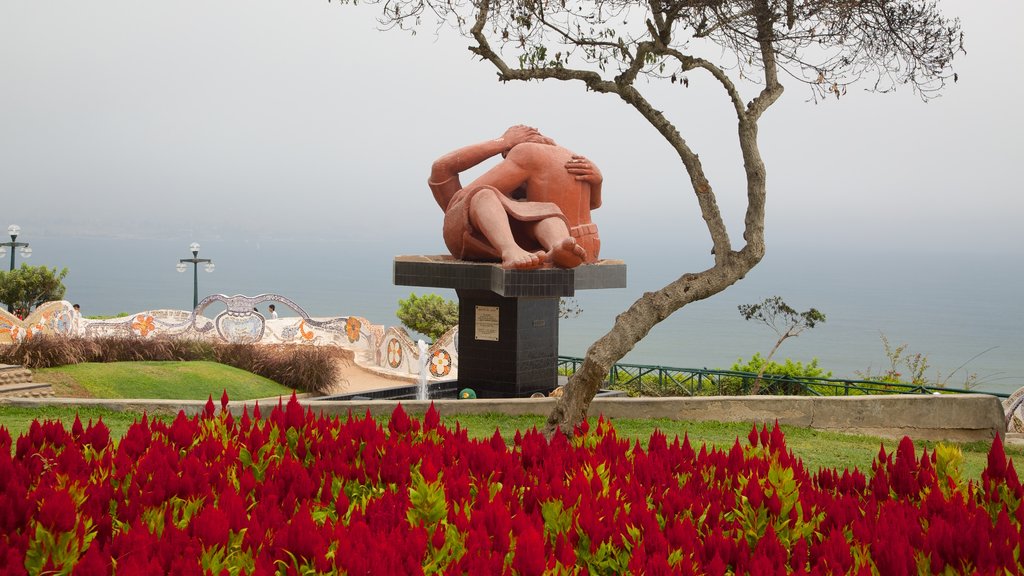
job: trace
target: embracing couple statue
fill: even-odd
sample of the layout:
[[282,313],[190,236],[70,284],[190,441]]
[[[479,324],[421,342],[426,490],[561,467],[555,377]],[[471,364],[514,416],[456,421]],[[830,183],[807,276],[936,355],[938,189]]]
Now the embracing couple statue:
[[[463,147],[446,154],[434,162],[428,183],[437,202],[445,213],[443,234],[446,245],[454,257],[465,260],[500,261],[503,268],[528,269],[550,265],[563,268],[571,268],[597,260],[600,246],[597,227],[591,220],[591,210],[601,206],[602,174],[591,161],[560,146],[534,128],[519,125],[508,128],[500,138]],[[500,153],[502,161],[464,187],[460,181],[459,174]]]

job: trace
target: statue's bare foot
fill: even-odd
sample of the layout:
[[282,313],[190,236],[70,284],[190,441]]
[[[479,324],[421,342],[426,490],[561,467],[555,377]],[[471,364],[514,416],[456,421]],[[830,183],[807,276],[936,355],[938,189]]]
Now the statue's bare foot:
[[587,256],[587,252],[583,247],[576,243],[575,239],[571,237],[567,237],[559,244],[553,247],[547,255],[547,259],[556,266],[563,268],[573,268],[578,266],[586,260]]
[[544,264],[544,252],[534,252],[520,251],[513,254],[504,255],[502,262],[502,267],[506,269],[527,269],[538,268]]

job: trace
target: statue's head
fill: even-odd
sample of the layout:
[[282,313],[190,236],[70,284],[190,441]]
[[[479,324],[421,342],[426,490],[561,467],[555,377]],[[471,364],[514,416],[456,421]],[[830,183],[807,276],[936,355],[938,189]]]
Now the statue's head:
[[[556,143],[552,138],[545,136],[538,131],[536,136],[523,143],[531,143],[551,145],[557,145]],[[508,154],[511,149],[502,152],[502,157],[505,158]]]

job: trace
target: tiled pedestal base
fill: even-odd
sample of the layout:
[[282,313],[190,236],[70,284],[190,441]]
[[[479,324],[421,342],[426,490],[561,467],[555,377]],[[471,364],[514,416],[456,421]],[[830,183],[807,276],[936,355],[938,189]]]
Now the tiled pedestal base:
[[479,397],[526,397],[536,392],[549,393],[557,384],[558,332],[558,298],[574,295],[576,289],[623,288],[626,284],[626,266],[620,261],[603,261],[570,269],[505,270],[496,264],[460,261],[448,256],[399,256],[394,261],[394,281],[396,285],[417,286],[455,289],[458,295],[460,312],[458,343],[460,388],[472,388]]

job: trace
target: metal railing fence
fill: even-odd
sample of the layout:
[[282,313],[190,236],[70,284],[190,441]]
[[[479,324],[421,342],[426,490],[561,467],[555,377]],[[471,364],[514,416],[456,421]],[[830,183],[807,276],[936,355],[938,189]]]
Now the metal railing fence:
[[[686,368],[621,363],[613,365],[607,377],[607,387],[626,391],[635,396],[696,396],[748,394],[756,379],[756,373],[722,370]],[[877,394],[951,394],[978,393],[978,391],[944,387],[850,379],[794,377],[765,374],[761,380],[760,394],[791,395],[837,396]],[[572,375],[583,362],[583,358],[559,356],[558,369],[561,375]],[[998,397],[1006,398],[1010,394],[993,392],[983,392]]]

